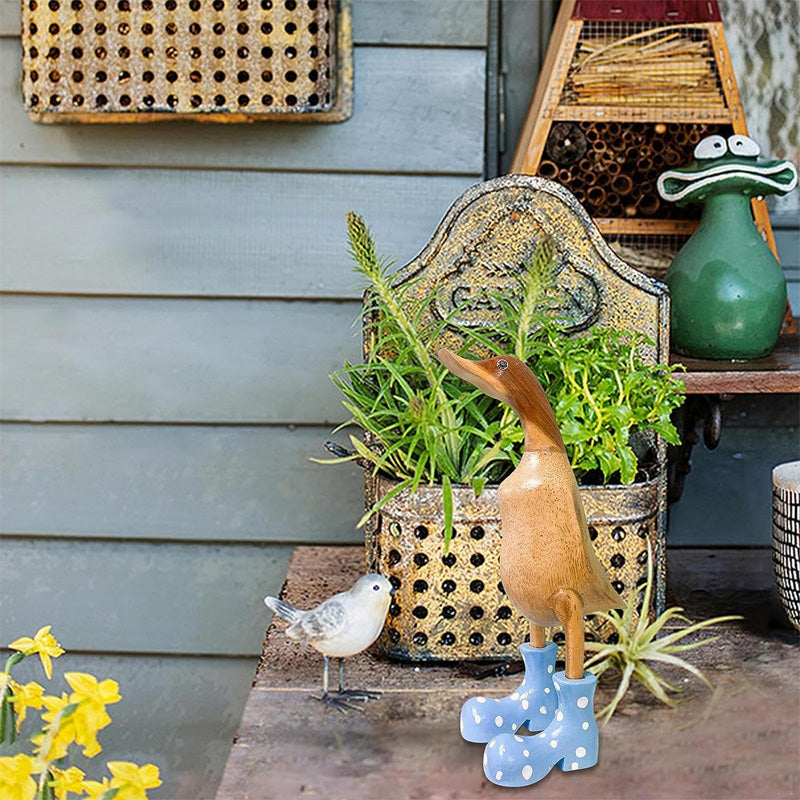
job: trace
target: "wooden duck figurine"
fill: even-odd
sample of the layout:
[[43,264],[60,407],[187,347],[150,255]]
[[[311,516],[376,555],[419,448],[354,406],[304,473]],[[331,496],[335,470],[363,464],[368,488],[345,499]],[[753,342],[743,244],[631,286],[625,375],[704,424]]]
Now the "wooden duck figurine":
[[[509,355],[473,362],[442,348],[437,354],[442,363],[453,373],[515,410],[521,419],[525,439],[524,452],[518,467],[498,488],[502,533],[499,574],[510,600],[530,622],[530,645],[521,645],[527,676],[517,691],[500,701],[473,697],[462,709],[462,735],[470,741],[488,742],[484,763],[486,775],[494,783],[509,786],[527,785],[543,778],[556,763],[565,771],[593,766],[597,758],[597,730],[592,707],[595,677],[584,673],[584,615],[621,606],[621,601],[593,550],[579,492],[552,409],[537,378],[523,362]],[[554,674],[556,646],[545,641],[544,626],[562,624],[566,641],[566,670]],[[516,735],[517,728],[524,724],[530,731],[546,729],[533,740]]]

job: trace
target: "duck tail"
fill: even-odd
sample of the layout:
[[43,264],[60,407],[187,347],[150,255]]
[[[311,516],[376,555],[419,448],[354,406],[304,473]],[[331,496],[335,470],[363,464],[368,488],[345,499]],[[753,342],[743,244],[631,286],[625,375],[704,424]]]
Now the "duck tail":
[[276,597],[272,596],[265,596],[264,602],[268,608],[280,617],[293,625],[300,621],[304,613],[303,611]]

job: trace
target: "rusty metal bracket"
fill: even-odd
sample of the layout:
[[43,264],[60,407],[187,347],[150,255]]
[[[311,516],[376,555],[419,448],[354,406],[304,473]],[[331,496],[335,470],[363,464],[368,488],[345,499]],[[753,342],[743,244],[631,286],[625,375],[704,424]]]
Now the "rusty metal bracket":
[[681,408],[677,409],[672,417],[681,437],[681,445],[669,445],[667,451],[668,473],[668,499],[670,503],[677,502],[682,495],[685,477],[691,470],[691,455],[693,447],[701,440],[696,428],[702,423],[702,432],[703,442],[707,449],[713,450],[718,446],[722,428],[722,416],[721,397],[717,395],[689,395]]

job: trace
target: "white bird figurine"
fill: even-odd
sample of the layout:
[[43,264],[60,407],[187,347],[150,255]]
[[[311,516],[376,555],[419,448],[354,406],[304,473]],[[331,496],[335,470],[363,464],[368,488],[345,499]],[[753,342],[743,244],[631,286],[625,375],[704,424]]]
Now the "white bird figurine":
[[[323,654],[323,695],[314,697],[344,713],[349,709],[360,709],[350,701],[366,702],[380,696],[378,692],[344,688],[344,658],[362,652],[377,639],[382,629],[395,590],[387,578],[377,574],[368,574],[358,579],[348,591],[337,593],[310,610],[302,610],[276,597],[266,596],[263,602],[278,616],[290,623],[285,633],[292,640],[310,645]],[[339,659],[339,693],[329,693],[329,660],[332,656]]]

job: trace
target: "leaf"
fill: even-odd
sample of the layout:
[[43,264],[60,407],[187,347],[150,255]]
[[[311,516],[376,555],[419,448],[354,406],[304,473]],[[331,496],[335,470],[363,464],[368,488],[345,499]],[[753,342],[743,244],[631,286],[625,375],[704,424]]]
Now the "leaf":
[[444,537],[444,545],[445,553],[448,552],[453,533],[453,496],[451,482],[449,477],[445,475],[442,482],[443,494]]

